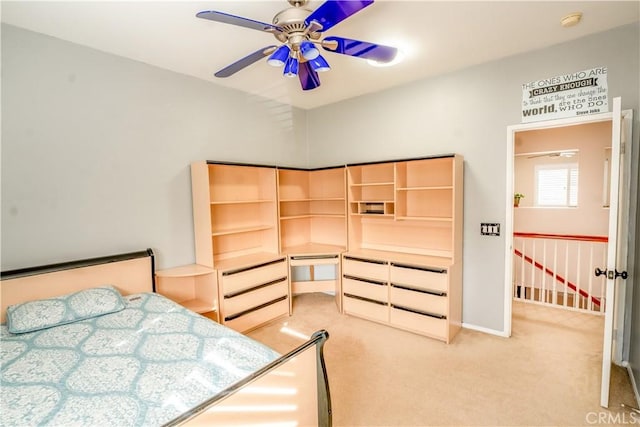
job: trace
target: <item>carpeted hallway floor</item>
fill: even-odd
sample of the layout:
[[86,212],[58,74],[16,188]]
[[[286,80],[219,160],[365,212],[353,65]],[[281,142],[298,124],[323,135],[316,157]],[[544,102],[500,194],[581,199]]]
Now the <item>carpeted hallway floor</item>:
[[[471,426],[558,426],[593,425],[605,410],[599,406],[600,375],[603,318],[590,315],[514,302],[512,337],[507,339],[463,328],[450,345],[417,335],[338,313],[332,296],[321,294],[306,294],[295,297],[293,315],[273,322],[250,333],[252,337],[283,353],[297,346],[317,329],[325,329],[331,334],[325,346],[325,356],[330,384],[334,426],[423,426],[446,425]],[[634,396],[626,371],[614,366],[612,372],[612,395],[609,420],[632,420],[628,409],[621,407],[621,403],[636,406]]]

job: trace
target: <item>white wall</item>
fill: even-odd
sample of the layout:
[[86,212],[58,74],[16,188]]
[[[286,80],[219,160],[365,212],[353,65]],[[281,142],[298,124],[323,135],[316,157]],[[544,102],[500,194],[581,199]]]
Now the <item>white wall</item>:
[[[521,123],[521,83],[599,66],[608,66],[609,97],[622,96],[624,109],[639,109],[639,25],[630,25],[545,49],[477,66],[370,95],[364,96],[313,110],[308,113],[309,137],[309,158],[312,166],[359,161],[388,159],[455,152],[465,157],[463,323],[499,331],[504,329],[504,302],[505,240],[503,236],[495,237],[480,236],[480,222],[505,222],[506,163],[506,126]],[[638,149],[638,120],[636,114],[634,132],[634,150]],[[632,174],[638,179],[637,163]]]
[[194,262],[194,249],[189,165],[191,161],[212,159],[298,166],[306,166],[305,111],[253,97],[209,83],[7,25],[2,25],[2,223],[2,270],[151,248],[156,251],[158,265],[162,268]]

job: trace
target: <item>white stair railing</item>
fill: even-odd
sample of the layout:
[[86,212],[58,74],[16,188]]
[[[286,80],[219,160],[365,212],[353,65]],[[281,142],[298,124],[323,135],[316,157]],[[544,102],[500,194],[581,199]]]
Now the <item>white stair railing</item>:
[[515,300],[599,314],[604,314],[605,294],[605,279],[594,275],[595,268],[606,265],[607,237],[527,233],[515,232],[513,244],[514,251],[513,262],[513,295]]

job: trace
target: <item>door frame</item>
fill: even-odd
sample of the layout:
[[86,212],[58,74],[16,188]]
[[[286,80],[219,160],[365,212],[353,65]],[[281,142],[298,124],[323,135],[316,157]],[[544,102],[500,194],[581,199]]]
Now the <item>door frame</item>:
[[[507,126],[506,151],[506,186],[505,209],[505,222],[504,231],[505,235],[504,314],[504,336],[510,337],[512,333],[512,305],[513,297],[512,293],[513,219],[513,211],[515,135],[519,132],[533,130],[547,129],[572,126],[607,121],[611,121],[613,117],[613,112],[604,113],[513,125]],[[617,331],[614,338],[613,359],[614,363],[621,364],[623,356],[623,350],[624,322],[626,306],[625,296],[626,292],[624,288],[617,292],[617,310],[614,327]],[[628,132],[625,147],[625,160],[624,175],[621,179],[621,184],[619,191],[629,192],[630,160],[631,139]],[[631,110],[622,110],[622,125],[627,132],[631,131],[633,114]],[[626,211],[622,219],[628,223],[628,217],[629,211]],[[630,241],[636,237],[630,236]],[[631,199],[630,204],[635,203]]]

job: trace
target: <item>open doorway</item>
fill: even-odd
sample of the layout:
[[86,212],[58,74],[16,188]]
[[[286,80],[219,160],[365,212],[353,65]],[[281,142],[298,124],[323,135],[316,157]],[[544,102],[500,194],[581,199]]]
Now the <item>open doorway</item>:
[[513,256],[512,260],[513,296],[515,300],[527,304],[538,304],[568,310],[580,311],[597,315],[604,315],[605,276],[594,277],[594,268],[606,268],[609,194],[608,168],[611,145],[611,121],[601,121],[571,126],[528,130],[515,133],[514,160]]
[[[513,257],[514,217],[513,196],[516,191],[514,187],[514,171],[516,143],[516,135],[521,132],[558,128],[569,128],[574,129],[582,125],[601,122],[611,123],[611,153],[603,156],[610,156],[609,164],[603,159],[603,190],[600,201],[606,205],[606,187],[610,185],[610,208],[602,207],[608,214],[608,235],[606,265],[595,271],[596,276],[606,275],[605,295],[607,300],[599,302],[605,307],[602,359],[601,406],[608,407],[611,360],[619,364],[623,357],[624,315],[630,308],[625,300],[625,283],[621,273],[626,270],[628,241],[628,226],[629,210],[634,207],[629,205],[630,199],[635,200],[629,193],[629,173],[631,156],[622,156],[625,150],[625,141],[631,141],[631,126],[633,115],[630,110],[620,111],[620,98],[615,98],[613,104],[613,112],[601,114],[510,126],[507,130],[507,196],[505,230],[507,241],[505,248],[505,334],[510,337],[512,330],[512,313],[514,297]],[[578,289],[573,296],[580,302],[581,297],[593,304],[591,295],[583,295]],[[548,273],[543,265],[540,275],[545,276],[552,275],[551,283],[558,281],[553,272]],[[561,301],[563,306],[571,300],[567,294],[560,298],[556,294],[556,302]],[[608,166],[611,182],[606,184],[605,171]],[[532,291],[549,298],[545,290],[536,291],[535,286]],[[555,149],[551,150],[540,149],[542,154],[559,151]],[[564,277],[563,290],[567,291],[568,279]]]

